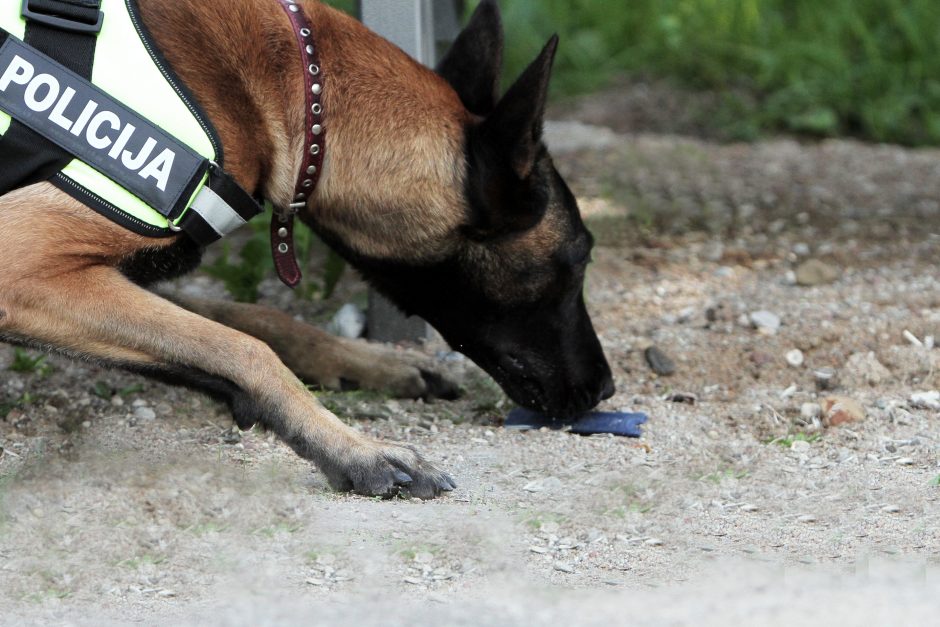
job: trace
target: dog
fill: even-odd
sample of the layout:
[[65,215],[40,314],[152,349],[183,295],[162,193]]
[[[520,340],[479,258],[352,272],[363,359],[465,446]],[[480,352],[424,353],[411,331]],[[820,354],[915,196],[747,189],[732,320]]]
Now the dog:
[[[487,371],[516,403],[561,418],[572,418],[614,394],[611,372],[586,309],[581,291],[593,243],[572,196],[541,140],[544,109],[557,38],[553,38],[503,97],[498,96],[503,37],[497,4],[484,0],[435,71],[427,69],[347,15],[312,0],[297,2],[314,26],[326,83],[324,106],[330,143],[320,184],[298,216],[377,288],[406,312],[426,318],[450,344]],[[156,282],[181,275],[197,267],[202,250],[184,235],[160,240],[131,233],[44,182],[0,196],[0,337],[7,341],[40,347],[204,389],[225,399],[242,429],[258,422],[320,468],[333,488],[382,497],[403,493],[426,500],[456,487],[453,480],[408,446],[372,440],[352,429],[319,404],[300,379],[334,387],[346,380],[412,397],[427,393],[437,378],[421,364],[397,362],[392,352],[366,343],[339,339],[262,306],[165,298],[145,288]],[[214,4],[189,0],[140,0],[141,15],[166,57],[211,118],[225,147],[227,169],[245,189],[289,205],[304,143],[303,79],[290,26],[273,0],[231,0]]]

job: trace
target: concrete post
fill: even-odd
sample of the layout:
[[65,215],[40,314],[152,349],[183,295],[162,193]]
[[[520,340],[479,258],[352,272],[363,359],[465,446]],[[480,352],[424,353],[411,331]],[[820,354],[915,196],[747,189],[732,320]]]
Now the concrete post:
[[[459,23],[457,3],[452,0],[359,0],[359,17],[367,27],[391,41],[413,57],[428,66],[433,66],[436,61],[438,44],[455,38]],[[389,301],[374,290],[370,290],[367,318],[369,339],[382,342],[411,341],[421,341],[429,337],[431,329],[425,321],[415,316],[406,317]]]

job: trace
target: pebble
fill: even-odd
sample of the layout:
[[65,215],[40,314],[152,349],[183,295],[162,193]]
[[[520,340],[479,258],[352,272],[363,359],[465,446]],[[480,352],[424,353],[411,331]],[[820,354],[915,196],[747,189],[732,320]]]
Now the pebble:
[[915,408],[940,411],[940,391],[930,391],[926,392],[920,392],[912,394],[909,401],[911,406]]
[[839,270],[817,259],[809,259],[800,264],[795,271],[797,284],[801,286],[808,287],[832,283],[838,279],[840,275]]
[[865,419],[866,413],[863,407],[855,400],[847,397],[837,396],[830,396],[823,400],[822,405],[824,420],[827,426],[833,427],[848,423],[857,422]]
[[798,517],[797,521],[801,523],[813,523],[817,521],[817,516],[810,514],[806,514]]
[[418,552],[414,557],[414,562],[421,564],[428,564],[432,562],[434,558],[432,553],[427,552]]
[[532,481],[523,486],[523,490],[534,493],[557,489],[563,485],[560,479],[552,476]]
[[657,375],[664,376],[669,376],[675,373],[676,367],[672,359],[656,346],[650,346],[645,350],[644,355],[649,366]]
[[891,373],[877,358],[874,352],[858,353],[851,354],[844,368],[843,379],[846,383],[854,387],[875,386],[880,384],[891,378]]
[[834,388],[836,380],[835,371],[831,368],[821,368],[813,372],[817,390],[829,390]]
[[811,421],[819,418],[822,414],[822,408],[820,404],[807,402],[801,405],[801,418],[807,421]]
[[804,355],[802,351],[798,349],[794,349],[788,352],[787,352],[785,357],[788,364],[793,367],[797,368],[803,365],[804,361]]
[[804,454],[809,452],[811,448],[811,443],[807,441],[803,440],[796,440],[791,443],[790,449],[797,453]]
[[745,512],[751,513],[759,511],[758,507],[752,504],[745,504],[740,507],[740,511]]
[[898,505],[890,504],[882,507],[882,511],[886,513],[900,513],[901,509]]
[[910,466],[914,465],[915,461],[914,459],[907,457],[903,457],[898,459],[897,459],[895,463],[902,466]]
[[137,406],[134,412],[134,417],[140,420],[154,420],[156,417],[156,412],[152,408],[145,406]]
[[663,546],[664,542],[660,539],[656,538],[649,538],[643,543],[648,546],[655,547]]
[[570,574],[576,573],[575,572],[574,568],[569,564],[565,562],[554,562],[554,569],[558,571]]
[[110,402],[112,406],[119,407],[123,406],[125,404],[123,399],[120,395],[115,395],[111,398]]
[[794,244],[792,249],[793,253],[799,256],[804,257],[810,255],[810,247],[807,243],[803,242],[799,242]]
[[331,333],[338,336],[346,338],[355,339],[361,337],[365,329],[366,321],[366,316],[354,303],[347,303],[339,309],[327,326],[327,330]]
[[762,333],[768,335],[775,335],[781,326],[781,320],[777,315],[769,311],[763,310],[759,310],[749,314],[749,320],[752,326]]

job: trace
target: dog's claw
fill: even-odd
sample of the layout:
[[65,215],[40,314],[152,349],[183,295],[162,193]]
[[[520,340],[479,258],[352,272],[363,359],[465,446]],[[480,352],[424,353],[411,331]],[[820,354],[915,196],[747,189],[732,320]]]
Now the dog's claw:
[[344,459],[340,465],[322,467],[331,485],[338,490],[350,490],[361,495],[388,498],[399,496],[428,500],[456,488],[453,478],[434,467],[410,446],[389,444],[376,447],[366,454]]

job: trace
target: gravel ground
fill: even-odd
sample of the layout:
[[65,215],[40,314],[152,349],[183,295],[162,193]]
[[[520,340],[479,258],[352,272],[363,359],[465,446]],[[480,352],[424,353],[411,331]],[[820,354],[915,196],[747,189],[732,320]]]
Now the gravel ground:
[[[599,242],[587,284],[590,307],[617,380],[618,394],[603,407],[649,413],[642,440],[503,430],[498,421],[510,405],[471,365],[451,359],[441,365],[464,373],[468,395],[459,402],[426,404],[361,393],[324,395],[324,400],[366,433],[413,443],[451,472],[461,486],[454,494],[433,502],[377,501],[329,492],[321,476],[264,432],[236,433],[224,409],[201,395],[55,357],[24,372],[9,371],[15,351],[0,344],[0,447],[0,623],[285,624],[609,624],[626,616],[635,624],[925,624],[934,619],[940,576],[940,411],[928,393],[940,389],[940,354],[928,337],[940,337],[940,153],[835,141],[811,145],[781,139],[750,145],[719,145],[692,138],[622,134],[569,121],[550,136]],[[653,346],[674,362],[674,375],[656,375],[646,359]],[[310,318],[324,309],[291,302],[279,291],[270,299]],[[358,297],[364,287],[350,277],[333,306]],[[220,288],[202,276],[194,284],[209,292]]]

